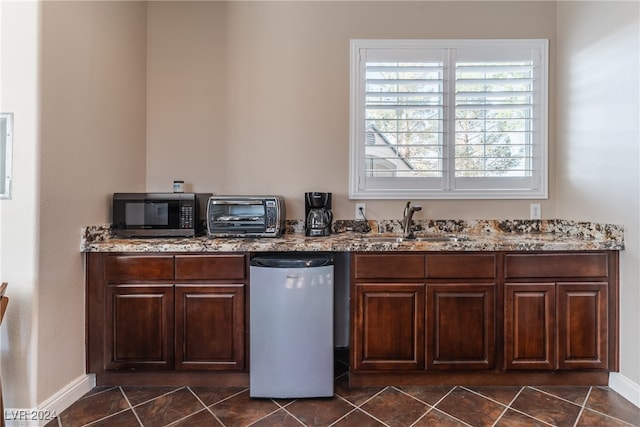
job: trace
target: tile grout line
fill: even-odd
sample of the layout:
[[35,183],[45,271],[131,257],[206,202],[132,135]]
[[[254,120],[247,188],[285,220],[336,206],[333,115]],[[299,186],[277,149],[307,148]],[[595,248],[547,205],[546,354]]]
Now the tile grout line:
[[[119,415],[127,411],[131,411],[141,427],[144,427],[138,416],[131,405],[129,399],[120,386],[115,386],[117,387],[112,387],[108,390],[112,390],[117,388],[120,392],[129,406],[129,407],[113,413],[101,418],[94,420],[87,424],[83,424],[82,427],[87,427],[91,426],[108,419],[114,416]],[[62,426],[62,420],[58,420],[61,426]],[[95,394],[98,395],[103,392],[101,391],[100,393]],[[86,397],[91,397],[90,395]],[[103,390],[103,391],[107,391],[107,390]]]
[[[554,425],[549,423],[549,422],[542,420],[538,418],[519,409],[510,406],[514,403],[515,399],[510,402],[508,409],[509,409],[520,414],[532,419],[536,421],[552,427],[554,427]],[[527,388],[535,389],[533,387],[529,386],[523,386],[521,390],[518,394],[518,396]],[[554,396],[548,393],[547,393],[550,397],[556,397]],[[564,399],[559,399],[562,400]]]
[[[399,392],[413,399],[430,407],[431,408],[435,407],[435,403],[434,405],[432,405],[407,392],[403,390],[397,386],[390,386]],[[450,389],[445,395],[445,396],[452,391]],[[457,386],[453,386],[452,389],[456,387]]]
[[203,410],[198,411],[172,423],[173,424],[174,424],[187,418],[203,411],[207,411],[222,425],[224,425],[220,419],[210,409],[189,386],[185,387],[203,406]]
[[[467,391],[485,399],[504,407],[508,409],[510,404],[512,403],[515,398],[508,404],[506,406],[505,404],[494,399],[488,396],[486,396],[481,393],[475,391],[471,389],[466,386],[458,386],[461,388]],[[522,388],[521,390],[519,390],[516,396],[516,397],[522,392]]]
[[104,390],[97,391],[93,393],[90,392],[83,396],[79,399],[76,401],[80,401],[84,399],[93,397],[104,393],[108,391],[110,391],[116,388],[120,388],[120,386],[108,386],[103,389]]
[[197,411],[189,414],[169,423],[164,426],[168,427],[176,425],[181,422],[193,416],[202,412],[207,412],[211,413],[209,410],[208,412],[206,407],[202,408]]
[[452,394],[455,389],[459,387],[460,386],[453,386],[448,392],[433,405],[433,409],[434,409],[452,418],[465,424],[469,425],[469,424],[459,419],[453,415],[441,410],[441,409],[437,408],[437,405],[441,403],[445,398]]
[[[111,387],[107,387],[103,390],[98,391],[94,393],[90,393],[90,392],[85,395],[80,397],[74,404],[84,399],[90,398],[94,396],[97,396],[101,394],[119,387],[120,386],[113,386]],[[62,412],[56,416],[56,418],[58,422],[58,427],[63,427],[61,416]],[[99,418],[101,419],[108,418],[108,415],[107,417]],[[92,422],[88,424],[95,423],[95,421],[92,421]]]
[[145,427],[144,426],[138,415],[134,409],[134,408],[125,392],[124,391],[121,386],[117,387],[119,388],[121,392],[128,404],[130,408],[130,409],[139,423],[141,427]]
[[[120,385],[119,387],[121,391],[129,405],[132,412],[140,424],[141,427],[144,427],[144,424],[139,417],[135,409],[136,408],[148,403],[159,398],[175,393],[182,389],[189,388],[184,386],[173,389],[167,392],[141,402],[135,405],[132,405],[126,393]],[[182,419],[186,418],[189,416],[181,418]]]
[[510,410],[531,419],[549,426],[553,427],[555,426],[532,415],[522,411],[516,408],[511,407],[511,406],[524,390],[527,386],[522,386],[520,390],[514,398],[512,399],[503,412],[494,423],[493,426],[497,424],[507,411]]
[[511,409],[511,405],[522,393],[524,389],[522,386],[518,392],[505,407],[501,414],[497,418],[492,425],[492,427],[495,427],[496,425],[509,409]]
[[[433,407],[428,411],[423,415],[423,416],[418,419],[420,419],[427,415],[427,414],[431,412],[435,412],[446,415],[448,417],[455,420],[460,423],[464,424],[466,426],[473,427],[473,426],[466,422],[453,415],[438,408],[434,407]],[[417,419],[416,422],[418,421]]]
[[[348,412],[329,424],[329,426],[333,426],[340,421],[344,419],[349,415],[353,413],[359,409],[358,406],[353,403],[352,402],[336,393],[335,392],[335,396],[340,399],[344,401],[348,404],[352,406],[352,409],[348,411]],[[365,411],[360,411],[363,412]]]
[[[254,425],[256,423],[265,419],[279,411],[285,409],[276,403],[277,408],[261,417],[257,419],[252,421],[248,424],[247,423],[247,427]],[[295,420],[299,422],[299,420],[294,416]],[[285,410],[285,412],[289,413],[289,412]],[[273,399],[270,400],[273,402]],[[224,424],[223,422],[223,426],[225,426]]]
[[[353,406],[355,407],[329,425],[332,426],[338,422],[344,419],[351,414],[357,412],[355,411],[361,412],[379,422],[383,425],[389,427],[388,424],[379,419],[361,408],[364,405],[379,395],[391,386],[384,387],[376,393],[371,396],[358,405],[357,405],[350,401],[337,394],[334,394]],[[342,375],[346,375],[346,373]]]
[[226,426],[215,414],[211,409],[211,407],[215,406],[221,403],[231,399],[245,392],[249,391],[249,388],[242,388],[241,390],[233,394],[210,405],[205,405],[206,408],[223,427],[227,427]]
[[[123,396],[129,407],[92,421],[89,423],[83,425],[82,427],[88,427],[94,425],[98,423],[106,420],[112,417],[123,413],[127,411],[131,410],[141,427],[144,427],[141,421],[133,409],[131,403],[126,395],[120,386],[116,386],[109,389],[109,390],[118,389]],[[62,426],[62,422],[60,419],[60,423]],[[97,395],[101,393],[95,394]]]
[[[387,423],[381,420],[375,416],[364,410],[360,407],[357,407],[352,411],[348,413],[350,414],[356,411],[357,411],[361,412],[370,417],[374,419],[383,425],[387,427],[391,427]],[[344,417],[340,418],[343,419]]]
[[[270,415],[280,410],[282,410],[288,414],[301,424],[303,426],[305,426],[305,423],[304,423],[297,417],[292,413],[286,409],[286,406],[288,406],[297,400],[297,399],[290,402],[287,405],[283,406],[276,402],[272,399],[272,400],[275,404],[279,406],[279,408],[275,411],[270,414],[268,415]],[[265,417],[261,418],[264,419]],[[258,419],[256,422],[259,421]],[[251,424],[255,424],[255,421],[254,423]]]
[[583,402],[580,408],[580,410],[576,419],[572,427],[576,427],[583,413],[586,406],[586,404],[592,391],[592,387],[589,387],[589,389]]
[[389,386],[385,386],[387,387],[384,387],[379,391],[373,395],[368,398],[358,405],[353,405],[359,408],[361,407],[379,395],[386,390]]
[[[532,388],[531,389],[546,395],[563,401],[571,404],[575,406],[582,407],[582,406],[586,401],[581,404],[576,403],[562,397],[546,391],[541,389],[536,386],[526,386],[530,388]],[[589,385],[589,390],[587,391],[587,395],[589,395],[592,387],[590,386]]]
[[[618,422],[620,422],[631,427],[635,427],[640,426],[640,424],[637,425],[626,421],[609,414],[596,410],[595,409],[586,407],[588,400],[589,399],[585,399],[585,402],[583,407],[576,422],[576,424],[574,424],[574,427],[577,425],[577,422],[580,418],[582,416],[583,410],[585,410],[596,413],[604,417],[612,419]],[[590,396],[592,387],[590,387],[590,392],[589,390],[588,396]]]
[[[582,404],[578,404],[564,398],[545,391],[538,388],[534,386],[527,386],[536,391],[552,397],[563,401],[579,407],[580,410],[576,419],[573,425],[573,427],[577,426],[577,424],[581,417],[583,413],[585,408],[590,410],[592,409],[586,408],[586,405],[593,389],[593,386],[589,386],[589,388]],[[610,418],[626,423],[626,422],[610,415],[602,413],[595,411]]]
[[[455,419],[467,425],[468,424],[461,420],[459,420],[451,415],[435,408],[435,405],[432,405],[405,391],[395,386],[390,386],[399,392],[427,406],[429,408],[425,412],[412,423],[411,426],[415,425],[418,421],[425,417],[428,414],[435,410],[436,411],[442,413]],[[453,390],[457,386],[453,386],[443,397],[443,398]],[[438,402],[440,402],[441,398]]]
[[582,410],[581,411],[579,415],[580,418],[582,414],[584,409],[615,420],[623,423],[632,427],[635,427],[635,424],[629,423],[626,421],[614,416],[604,412],[599,411],[595,409],[588,407],[587,406],[588,401],[595,386],[591,386],[583,404]]
[[616,421],[620,423],[622,423],[630,427],[638,427],[640,424],[633,424],[626,421],[613,416],[590,408],[584,408],[590,412],[594,412],[604,417],[609,418]]
[[[167,396],[187,387],[183,386],[181,386],[173,389],[165,393],[159,394],[159,395],[136,404],[137,405],[132,405],[132,409],[141,406],[161,397]],[[123,389],[122,392],[125,396],[126,398],[126,393]],[[128,397],[127,396],[127,401],[129,401]]]
[[412,422],[412,426],[416,424],[419,420],[423,418],[428,414],[434,411],[438,413],[443,414],[467,426],[471,427],[469,424],[453,415],[438,408],[436,406],[441,402],[449,395],[459,386],[452,386],[449,391],[442,396],[436,403],[432,405],[417,398],[407,393],[394,387],[398,390],[406,394],[429,407],[429,409],[413,423]]

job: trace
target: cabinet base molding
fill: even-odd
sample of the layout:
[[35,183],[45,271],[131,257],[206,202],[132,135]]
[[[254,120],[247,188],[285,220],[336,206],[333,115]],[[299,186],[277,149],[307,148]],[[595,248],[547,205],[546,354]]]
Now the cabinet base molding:
[[353,388],[360,387],[403,386],[413,385],[436,386],[442,385],[491,386],[548,386],[561,385],[566,386],[570,385],[581,386],[604,386],[608,385],[609,372],[566,372],[546,373],[542,372],[522,373],[463,372],[453,373],[427,373],[423,374],[415,373],[361,373],[349,372],[349,386]]
[[156,386],[179,387],[187,386],[206,387],[249,387],[249,374],[245,372],[237,373],[197,372],[178,372],[174,371],[162,372],[145,372],[138,371],[134,372],[100,372],[96,373],[96,386]]

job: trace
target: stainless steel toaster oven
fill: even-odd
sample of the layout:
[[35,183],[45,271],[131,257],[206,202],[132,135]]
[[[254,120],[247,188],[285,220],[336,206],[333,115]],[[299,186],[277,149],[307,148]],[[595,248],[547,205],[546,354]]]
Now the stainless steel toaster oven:
[[284,232],[286,214],[285,201],[283,196],[213,196],[209,198],[207,209],[207,233],[209,237],[280,237]]

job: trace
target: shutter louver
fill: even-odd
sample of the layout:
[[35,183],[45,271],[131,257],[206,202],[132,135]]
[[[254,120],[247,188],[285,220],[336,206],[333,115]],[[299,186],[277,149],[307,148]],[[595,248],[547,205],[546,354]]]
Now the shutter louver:
[[456,63],[455,100],[455,177],[527,177],[532,175],[532,157],[533,65],[530,61],[508,62],[460,62]]
[[365,126],[366,139],[365,156],[366,166],[365,175],[371,177],[440,177],[442,173],[443,93],[443,64],[439,62],[401,62],[366,62]]

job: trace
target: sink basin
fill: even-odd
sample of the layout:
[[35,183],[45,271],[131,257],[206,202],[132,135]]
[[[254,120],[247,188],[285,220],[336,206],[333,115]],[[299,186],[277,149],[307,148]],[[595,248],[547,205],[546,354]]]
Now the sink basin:
[[470,240],[468,236],[462,235],[433,235],[429,236],[417,236],[414,238],[407,238],[400,236],[375,236],[367,237],[363,238],[363,240],[374,243],[377,242],[383,243],[384,242],[399,243],[406,242],[455,242],[466,241]]

